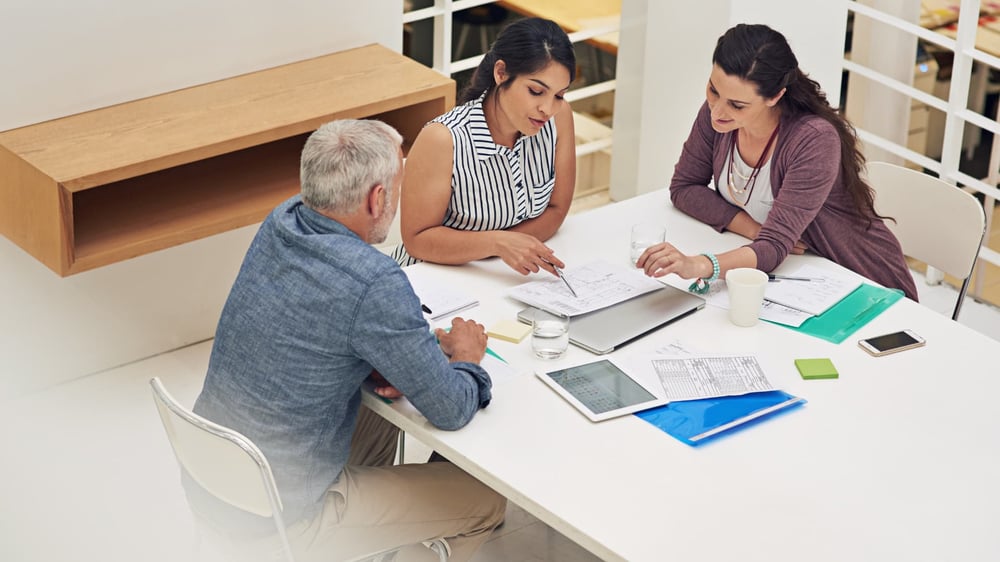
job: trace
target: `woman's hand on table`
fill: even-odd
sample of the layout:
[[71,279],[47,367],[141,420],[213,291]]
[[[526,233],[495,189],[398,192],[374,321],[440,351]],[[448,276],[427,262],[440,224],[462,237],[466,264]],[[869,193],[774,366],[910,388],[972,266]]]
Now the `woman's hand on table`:
[[712,275],[713,267],[711,261],[706,257],[701,255],[691,256],[685,255],[669,243],[664,242],[648,247],[636,262],[636,267],[642,268],[647,276],[658,278],[673,273],[685,279],[702,278],[707,278]]

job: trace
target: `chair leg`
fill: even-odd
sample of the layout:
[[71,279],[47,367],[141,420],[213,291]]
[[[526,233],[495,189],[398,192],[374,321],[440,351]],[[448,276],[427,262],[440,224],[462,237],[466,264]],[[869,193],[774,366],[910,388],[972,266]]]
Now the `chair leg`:
[[438,554],[439,562],[447,562],[450,555],[450,547],[445,539],[437,539],[423,543],[430,549],[430,550]]
[[455,58],[460,59],[464,58],[465,45],[468,37],[469,29],[469,24],[463,24],[459,34],[458,42],[456,47],[456,51]]
[[489,49],[489,40],[487,26],[483,24],[480,28],[480,33],[481,53],[486,53]]
[[941,270],[928,266],[926,272],[925,277],[925,281],[927,285],[938,285],[942,282],[944,278],[944,274]]
[[400,430],[398,436],[398,448],[397,446],[398,454],[398,464],[405,464],[405,438],[406,436],[405,431]]
[[967,291],[969,285],[971,280],[971,275],[965,279],[959,291],[956,306],[953,313],[952,318],[955,322],[958,319]]

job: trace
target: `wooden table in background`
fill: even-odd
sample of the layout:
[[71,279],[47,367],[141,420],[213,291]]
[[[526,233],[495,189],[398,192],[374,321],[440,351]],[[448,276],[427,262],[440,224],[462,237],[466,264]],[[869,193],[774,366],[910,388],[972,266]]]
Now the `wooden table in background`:
[[[584,29],[615,24],[620,20],[621,8],[621,0],[499,0],[497,4],[516,13],[529,17],[539,17],[552,20],[569,34]],[[598,48],[616,56],[618,48],[618,31],[590,39],[587,42]]]

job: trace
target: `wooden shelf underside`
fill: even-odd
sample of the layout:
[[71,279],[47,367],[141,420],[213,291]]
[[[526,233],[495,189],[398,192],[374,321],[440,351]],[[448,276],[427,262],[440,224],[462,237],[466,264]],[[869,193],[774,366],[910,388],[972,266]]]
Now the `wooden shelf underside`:
[[73,273],[83,271],[104,263],[122,260],[261,221],[276,205],[299,191],[299,154],[307,135],[300,136],[141,176],[72,194],[74,252]]

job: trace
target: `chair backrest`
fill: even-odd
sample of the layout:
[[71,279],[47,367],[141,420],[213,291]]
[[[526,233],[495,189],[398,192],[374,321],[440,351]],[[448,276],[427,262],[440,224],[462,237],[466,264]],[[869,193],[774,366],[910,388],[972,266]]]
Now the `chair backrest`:
[[888,227],[899,240],[904,254],[962,280],[957,303],[952,318],[957,319],[985,233],[985,212],[977,200],[965,191],[932,176],[900,166],[883,162],[870,162],[868,166],[868,181],[876,193],[875,206],[878,213],[896,220],[885,220]]
[[252,441],[238,432],[207,420],[184,407],[168,393],[157,376],[150,381],[155,403],[167,435],[179,464],[204,490],[228,504],[256,515],[273,518],[287,555],[292,559],[281,514],[281,502],[271,469],[264,455]]

